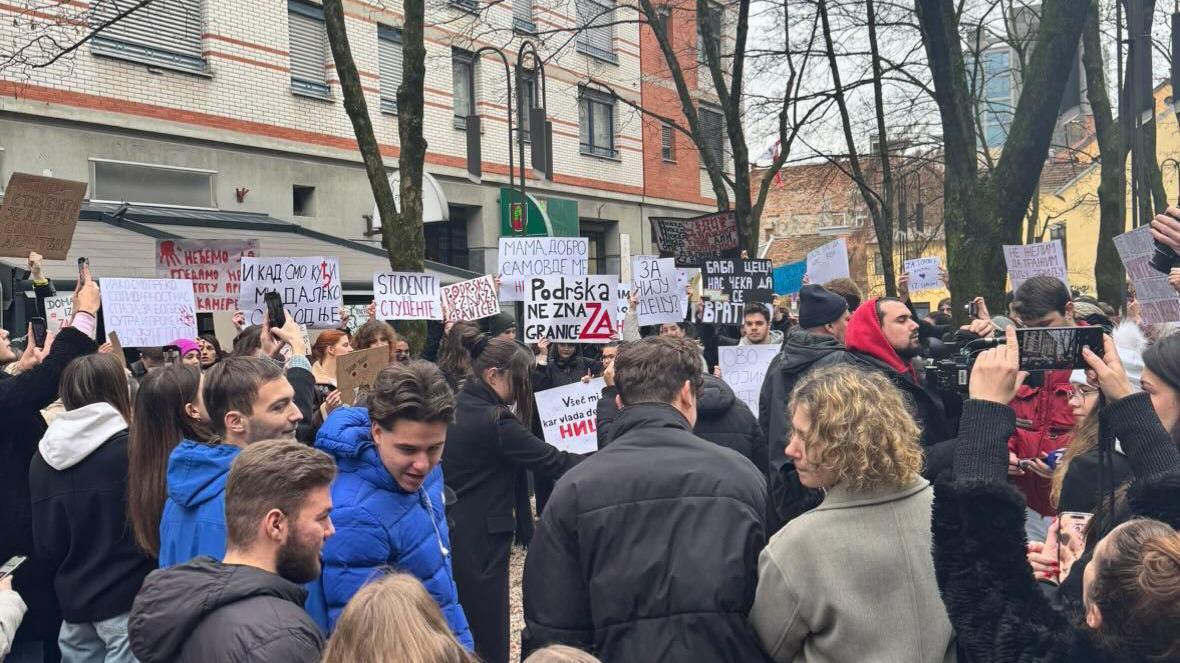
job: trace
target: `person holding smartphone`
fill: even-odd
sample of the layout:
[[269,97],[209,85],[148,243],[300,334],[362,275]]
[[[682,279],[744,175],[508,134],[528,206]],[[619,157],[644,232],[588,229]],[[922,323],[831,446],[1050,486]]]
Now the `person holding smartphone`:
[[21,623],[27,609],[26,605],[21,596],[12,588],[12,576],[8,575],[0,579],[0,660],[7,656],[12,646],[15,633]]

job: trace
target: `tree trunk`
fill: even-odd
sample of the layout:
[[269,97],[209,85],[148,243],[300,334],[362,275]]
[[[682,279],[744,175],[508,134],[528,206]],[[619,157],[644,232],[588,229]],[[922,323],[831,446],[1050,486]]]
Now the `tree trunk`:
[[[380,150],[371,121],[359,74],[349,44],[342,0],[324,0],[323,5],[327,35],[341,88],[344,106],[352,125],[381,219],[383,243],[394,271],[423,272],[423,246],[421,182],[426,143],[422,135],[422,86],[424,75],[423,0],[406,0],[403,33],[403,82],[398,91],[401,185],[402,212],[398,211]],[[402,325],[403,333],[414,349],[421,349],[425,339],[425,326],[419,322]]]

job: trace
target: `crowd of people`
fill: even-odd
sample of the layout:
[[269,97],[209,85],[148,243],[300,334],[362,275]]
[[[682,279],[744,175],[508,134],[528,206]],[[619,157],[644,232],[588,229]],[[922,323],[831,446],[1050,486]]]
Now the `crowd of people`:
[[[519,342],[513,315],[432,324],[424,347],[416,348],[380,319],[320,332],[308,346],[289,314],[281,326],[239,324],[233,341],[208,334],[126,356],[98,337],[101,296],[85,271],[73,295],[73,313],[60,332],[20,350],[0,331],[0,470],[6,506],[0,518],[0,559],[27,558],[0,582],[0,653],[9,661],[134,662],[508,663],[512,646],[509,561],[514,545],[524,545],[522,655],[527,662],[1180,661],[1180,336],[1168,325],[1142,325],[1131,300],[1114,306],[1078,295],[1053,277],[1033,277],[1012,292],[1000,317],[976,297],[966,324],[954,323],[950,301],[921,317],[905,295],[866,299],[851,281],[804,285],[795,311],[749,304],[738,327],[683,322],[641,329],[630,313],[617,340],[600,346]],[[546,443],[533,394],[599,377],[605,385],[596,406],[597,451],[578,455]],[[1019,328],[1101,327],[1103,347],[1085,348],[1079,366],[1022,371]],[[778,345],[754,413],[717,373],[719,345]],[[388,347],[388,364],[355,401],[345,402],[336,380],[339,356],[374,347]],[[1180,250],[1180,210],[1155,220],[1156,237]],[[957,385],[939,377],[946,357],[970,358]],[[35,255],[29,267],[38,289],[43,285]]]

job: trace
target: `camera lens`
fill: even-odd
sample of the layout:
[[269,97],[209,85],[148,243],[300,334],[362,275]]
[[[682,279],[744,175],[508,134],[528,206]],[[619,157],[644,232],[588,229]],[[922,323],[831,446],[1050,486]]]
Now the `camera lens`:
[[1153,269],[1164,274],[1169,274],[1172,268],[1176,266],[1180,259],[1171,247],[1158,241],[1154,241],[1154,251],[1149,263]]

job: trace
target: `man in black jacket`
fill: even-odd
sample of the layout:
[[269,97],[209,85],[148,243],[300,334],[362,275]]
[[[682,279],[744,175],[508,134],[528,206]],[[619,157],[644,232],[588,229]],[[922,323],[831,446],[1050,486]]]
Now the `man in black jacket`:
[[310,663],[319,662],[324,638],[303,607],[308,592],[301,586],[320,577],[322,543],[334,533],[329,515],[332,507],[330,486],[336,474],[336,463],[325,453],[290,439],[252,444],[235,458],[226,485],[227,550],[223,563],[207,557],[150,573],[136,598],[127,629],[134,655],[144,663],[250,662],[255,663]]
[[612,663],[663,661],[757,662],[767,660],[746,618],[755,592],[757,555],[764,545],[765,488],[756,467],[737,453],[696,437],[691,431],[697,417],[697,400],[702,381],[696,345],[682,339],[651,337],[623,346],[615,363],[615,379],[623,408],[615,422],[612,443],[567,473],[557,485],[531,546],[524,570],[524,654],[554,642],[585,649]]
[[782,350],[769,365],[760,395],[758,420],[769,448],[769,490],[771,511],[768,515],[768,532],[772,533],[801,513],[817,505],[822,498],[818,491],[807,489],[800,483],[792,462],[784,454],[790,431],[790,422],[785,410],[791,393],[797,381],[821,360],[836,359],[845,353],[844,336],[850,315],[846,299],[818,285],[806,285],[799,292],[799,326],[790,329]]

